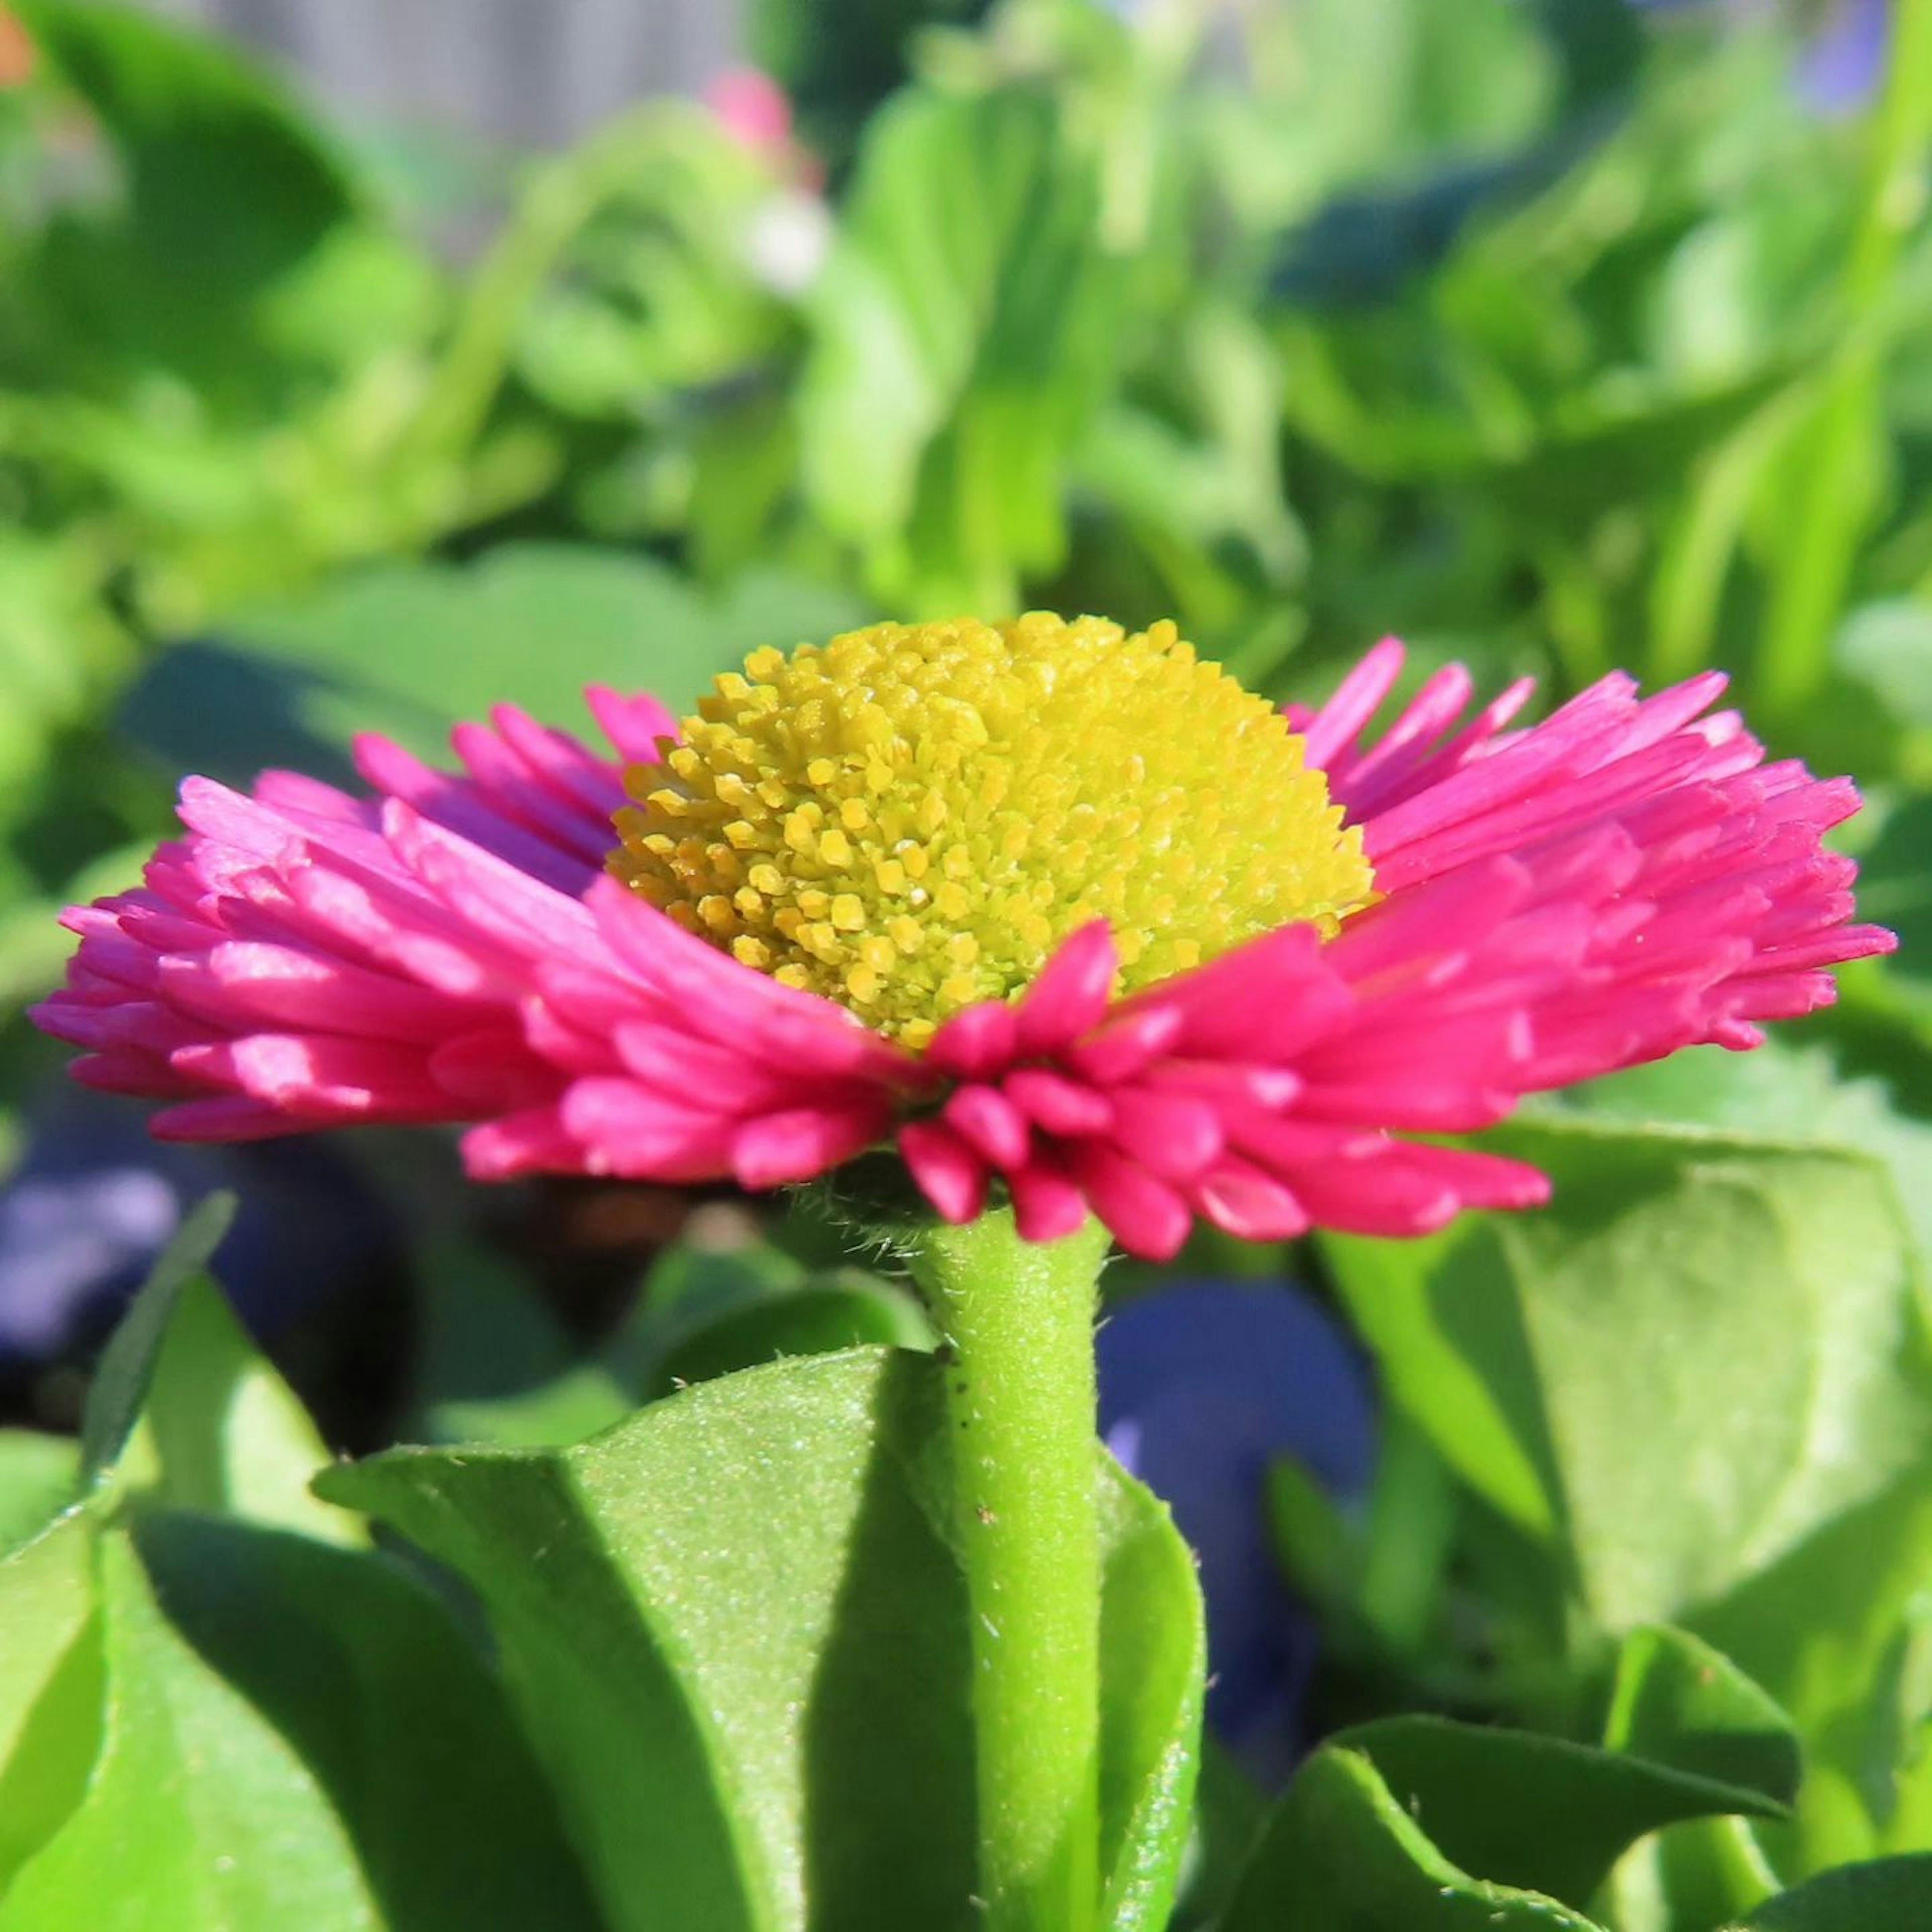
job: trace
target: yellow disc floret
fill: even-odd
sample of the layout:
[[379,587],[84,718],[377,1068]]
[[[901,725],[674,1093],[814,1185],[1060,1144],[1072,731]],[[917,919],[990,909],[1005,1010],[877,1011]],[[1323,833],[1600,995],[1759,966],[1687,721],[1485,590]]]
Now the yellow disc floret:
[[1023,990],[1061,940],[1097,916],[1111,923],[1126,990],[1156,982],[1288,921],[1314,921],[1330,930],[1370,898],[1372,879],[1360,842],[1279,712],[1194,652],[1168,622],[1131,636],[1110,621],[1034,614],[998,626],[972,620],[875,626],[791,654],[761,649],[718,682],[662,765],[632,767],[610,869],[648,900],[748,964],[842,1003],[874,1025],[916,1048],[952,1012]]

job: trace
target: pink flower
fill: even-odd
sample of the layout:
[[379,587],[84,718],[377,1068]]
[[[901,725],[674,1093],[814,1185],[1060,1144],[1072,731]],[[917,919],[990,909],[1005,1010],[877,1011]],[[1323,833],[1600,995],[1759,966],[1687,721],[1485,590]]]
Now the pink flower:
[[730,69],[719,74],[705,90],[705,101],[712,114],[730,139],[752,153],[782,157],[790,152],[793,129],[792,106],[785,91],[777,82],[758,69],[743,68]]
[[1468,674],[1444,669],[1371,740],[1403,662],[1394,640],[1371,650],[1325,706],[1288,716],[1363,840],[1378,900],[1326,940],[1314,924],[1288,926],[1117,999],[1115,940],[1104,922],[1072,932],[1017,1001],[985,1000],[954,1014],[916,1053],[835,1003],[740,963],[605,873],[623,766],[656,760],[674,721],[652,700],[589,694],[612,756],[506,708],[454,734],[461,775],[437,772],[380,738],[357,746],[368,800],[288,773],[266,774],[248,797],[191,778],[182,794],[187,838],[158,851],[141,888],[68,915],[82,939],[66,986],[35,1012],[43,1028],[89,1050],[74,1071],[92,1085],[169,1100],[154,1132],[180,1139],[240,1138],[358,1122],[466,1122],[465,1160],[480,1180],[554,1171],[767,1188],[812,1179],[872,1148],[894,1146],[938,1214],[963,1221],[1003,1185],[1028,1237],[1053,1239],[1095,1212],[1134,1252],[1169,1256],[1198,1216],[1242,1238],[1282,1239],[1316,1226],[1390,1236],[1434,1230],[1464,1208],[1532,1206],[1547,1193],[1538,1172],[1488,1153],[1413,1138],[1480,1130],[1533,1094],[1706,1042],[1754,1046],[1762,1024],[1828,1003],[1833,964],[1891,950],[1889,934],[1851,923],[1852,865],[1820,842],[1858,804],[1854,788],[1766,758],[1707,675],[1644,700],[1625,676],[1606,678],[1535,727],[1508,728],[1529,694],[1520,684],[1472,716]]

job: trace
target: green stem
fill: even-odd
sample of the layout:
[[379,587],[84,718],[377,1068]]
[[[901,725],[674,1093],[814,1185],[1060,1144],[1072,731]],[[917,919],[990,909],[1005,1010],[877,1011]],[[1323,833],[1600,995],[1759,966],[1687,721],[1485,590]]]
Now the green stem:
[[1096,1224],[1058,1243],[1037,1246],[1020,1239],[1010,1212],[1000,1209],[963,1228],[938,1227],[922,1234],[911,1264],[952,1355],[946,1377],[958,1534],[972,1614],[981,1893],[987,1932],[1089,1932],[1097,1913],[1099,1670],[1100,1564],[1094,1342],[1096,1283],[1107,1239]]
[[1760,693],[1768,709],[1789,717],[1814,696],[1826,678],[1832,634],[1851,581],[1858,551],[1876,508],[1869,448],[1882,406],[1881,379],[1893,329],[1878,316],[1903,246],[1924,212],[1925,148],[1932,138],[1932,0],[1898,0],[1892,14],[1886,81],[1873,120],[1873,146],[1862,201],[1845,269],[1843,296],[1850,334],[1826,381],[1816,415],[1804,430],[1789,525],[1792,537],[1774,586],[1758,670]]
[[611,124],[572,152],[542,164],[518,200],[509,220],[476,269],[424,403],[403,436],[397,460],[457,460],[476,442],[513,358],[517,335],[531,303],[572,241],[610,199],[640,179],[646,179],[663,144],[665,118],[662,104],[651,103]]

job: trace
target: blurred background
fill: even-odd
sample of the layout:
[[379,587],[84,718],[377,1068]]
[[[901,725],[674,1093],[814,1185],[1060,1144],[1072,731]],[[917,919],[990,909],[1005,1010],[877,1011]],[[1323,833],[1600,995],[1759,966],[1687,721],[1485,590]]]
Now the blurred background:
[[[1164,615],[1255,687],[1312,698],[1384,632],[1412,641],[1416,676],[1453,656],[1492,682],[1533,672],[1552,702],[1617,665],[1659,681],[1721,665],[1774,748],[1862,782],[1865,911],[1905,935],[1901,958],[1846,974],[1845,1000],[1745,1089],[1692,1078],[1648,1090],[1652,1109],[1824,1115],[1906,1145],[1932,1096],[1932,7],[1922,0],[10,0],[0,19],[0,1421],[69,1426],[91,1353],[140,1268],[199,1195],[236,1185],[245,1210],[220,1266],[247,1316],[344,1447],[463,1431],[545,1439],[695,1372],[829,1340],[904,1336],[910,1311],[829,1264],[835,1244],[796,1213],[643,1188],[466,1190],[433,1137],[164,1152],[146,1142],[140,1108],[74,1090],[20,1014],[62,970],[61,905],[130,884],[187,770],[243,783],[266,764],[344,778],[350,735],[380,728],[434,757],[452,723],[506,699],[577,728],[586,680],[653,688],[680,708],[742,653],[887,616],[1095,610],[1137,626]],[[1323,1479],[1346,1486],[1366,1466],[1368,1400],[1342,1344],[1334,1367],[1236,1445],[1250,1466],[1324,1429]],[[1308,1257],[1203,1240],[1184,1274],[1315,1278]]]

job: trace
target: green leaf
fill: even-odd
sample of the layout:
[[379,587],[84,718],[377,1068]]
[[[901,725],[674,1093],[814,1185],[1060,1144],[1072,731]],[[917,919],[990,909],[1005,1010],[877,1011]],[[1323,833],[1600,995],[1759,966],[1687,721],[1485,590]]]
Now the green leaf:
[[[1878,1078],[1844,1077],[1831,1052],[1820,1046],[1797,1046],[1776,1039],[1743,1054],[1714,1046],[1697,1048],[1572,1089],[1546,1106],[1565,1118],[1574,1114],[1640,1126],[1693,1125],[1741,1135],[1867,1152],[1889,1166],[1922,1262],[1932,1256],[1932,1196],[1916,1182],[1932,1158],[1932,1127],[1898,1110],[1886,1084]],[[1860,868],[1859,904],[1862,914],[1887,924],[1901,925],[1874,887],[1874,855],[1868,854]],[[1922,846],[1913,842],[1910,808],[1887,819],[1881,844],[1901,818],[1907,822],[1900,839],[1922,872]],[[1900,926],[1901,938],[1909,950],[1912,942]],[[1932,874],[1922,886],[1932,896]]]
[[1895,721],[1923,731],[1932,729],[1932,602],[1920,599],[1899,599],[1864,605],[1846,615],[1834,643],[1834,657],[1840,668],[1869,688]]
[[1303,1767],[1259,1841],[1217,1932],[1602,1932],[1595,1924],[1554,1900],[1472,1877],[1443,1856],[1381,1778],[1369,1756],[1333,1745],[1318,1752]]
[[183,29],[125,6],[24,0],[16,10],[40,49],[87,104],[118,164],[124,198],[106,219],[66,212],[56,219],[34,266],[34,346],[45,356],[90,377],[148,376],[158,361],[220,392],[236,391],[251,374],[263,298],[357,210],[355,193],[339,160],[273,83],[220,39]]
[[1789,1718],[1771,1697],[1722,1654],[1683,1630],[1654,1627],[1634,1632],[1622,1647],[1606,1729],[1605,1747],[1706,1780],[1757,1793],[1777,1807],[1788,1808],[1796,1798],[1801,1771],[1798,1748]]
[[218,644],[181,646],[162,656],[126,701],[123,728],[169,764],[245,783],[266,764],[284,764],[335,778],[347,777],[346,747],[359,731],[385,732],[427,759],[446,760],[449,730],[457,722],[484,718],[496,704],[521,705],[544,722],[588,733],[581,693],[592,682],[656,694],[676,710],[687,710],[715,676],[760,644],[791,645],[857,620],[859,607],[809,584],[756,577],[713,599],[664,566],[636,555],[559,544],[498,548],[473,564],[384,563],[338,578],[308,597],[236,616]]
[[598,1922],[562,1835],[554,1802],[496,1684],[446,1606],[399,1564],[380,1555],[332,1549],[302,1537],[182,1512],[143,1512],[134,1542],[170,1623],[209,1672],[243,1697],[298,1754],[345,1824],[385,1923],[406,1932],[445,1928],[589,1932]]
[[72,1438],[22,1430],[0,1429],[0,1552],[8,1552],[40,1532],[76,1496],[79,1484],[78,1448]]
[[1932,1922],[1932,1856],[1912,1856],[1847,1867],[1826,1874],[1768,1902],[1738,1927],[1725,1928],[1725,1932],[1901,1932]]
[[236,1202],[232,1195],[217,1193],[206,1198],[188,1216],[158,1258],[103,1353],[88,1393],[82,1425],[81,1460],[84,1480],[96,1484],[118,1462],[146,1400],[174,1309],[182,1293],[206,1266],[232,1223]]
[[1732,1658],[1789,1710],[1805,1744],[1808,1772],[1800,1796],[1795,1847],[1780,1853],[1797,1862],[1790,1869],[1816,1869],[1877,1850],[1880,1829],[1910,1796],[1899,1757],[1912,1751],[1910,1731],[1923,1708],[1904,1699],[1910,1687],[1899,1682],[1928,1574],[1932,1574],[1932,1460],[1906,1472],[1884,1493],[1822,1525],[1795,1550],[1690,1618],[1701,1636]]
[[[321,1493],[378,1516],[462,1572],[483,1596],[510,1677],[613,1926],[653,1928],[972,1927],[974,1838],[966,1598],[950,1535],[940,1372],[927,1358],[874,1348],[782,1364],[708,1383],[652,1407],[594,1442],[564,1450],[402,1450],[326,1473]],[[1161,1507],[1104,1462],[1106,1543],[1102,1852],[1112,1924],[1125,1932],[1162,1925],[1188,1822],[1203,1648],[1191,1561]]]
[[100,1586],[110,1706],[103,1754],[80,1804],[55,1837],[24,1865],[0,1904],[0,1932],[284,1932],[291,1926],[359,1928],[381,1922],[344,1827],[322,1788],[286,1742],[170,1628],[127,1535],[110,1532],[99,1542]]
[[1384,1719],[1339,1732],[1331,1743],[1368,1758],[1387,1786],[1445,1857],[1480,1875],[1581,1906],[1588,1902],[1622,1852],[1648,1832],[1682,1820],[1735,1814],[1771,1818],[1784,1815],[1784,1804],[1759,1790],[1631,1756],[1594,1749],[1552,1737],[1420,1715]]
[[[98,1569],[101,1619],[85,1616],[29,1712],[0,1781],[0,1887],[20,1868],[0,1906],[4,1932],[74,1925],[245,1932],[254,1926],[387,1926],[398,1932],[556,1926],[561,1932],[594,1932],[599,1923],[562,1836],[552,1799],[495,1684],[442,1602],[389,1558],[274,1530],[150,1507],[125,1531],[69,1519],[76,1534],[59,1554],[64,1574]],[[0,1568],[8,1612],[27,1610]]]
[[1488,1142],[1543,1167],[1556,1183],[1554,1204],[1534,1217],[1472,1218],[1444,1236],[1412,1245],[1336,1240],[1328,1248],[1349,1307],[1380,1358],[1391,1390],[1462,1476],[1520,1524],[1557,1540],[1596,1618],[1612,1631],[1670,1618],[1761,1572],[1838,1515],[1881,1494],[1927,1454],[1932,1426],[1915,1257],[1889,1174],[1865,1155],[1682,1131],[1643,1133],[1550,1123],[1514,1126]]
[[77,1510],[0,1562],[0,1894],[17,1867],[50,1836],[80,1800],[100,1736],[98,1627],[94,1618],[92,1522]]
[[765,1296],[745,1307],[729,1310],[690,1330],[664,1349],[645,1389],[645,1400],[656,1399],[686,1385],[780,1359],[827,1353],[867,1345],[929,1349],[931,1330],[910,1297],[883,1286],[854,1280],[824,1281]]
[[1636,1846],[1620,1864],[1602,1902],[1607,1917],[1622,1932],[1707,1932],[1728,1924],[1780,1888],[1782,1884],[1760,1842],[1763,1828],[1742,1818],[1696,1820],[1666,1828]]
[[1921,1024],[1928,1037],[1932,1039],[1932,795],[1921,793],[1897,800],[1880,825],[1877,838],[1862,860],[1859,881],[1860,915],[1888,926],[1898,935],[1900,952],[1882,969],[1922,1007]]
[[[218,251],[236,261],[284,259],[302,254],[350,210],[350,193],[338,162],[262,72],[251,68],[226,41],[182,29],[121,4],[64,7],[55,0],[21,0],[14,9],[40,47],[90,106],[127,164],[134,218],[171,243],[206,254]],[[218,225],[207,218],[218,208],[223,217]]]
[[[1496,1924],[1532,1925],[1563,1905],[1580,1911],[1595,1898],[1618,1859],[1637,1842],[1683,1820],[1784,1815],[1796,1780],[1796,1750],[1787,1722],[1766,1696],[1722,1657],[1676,1630],[1652,1630],[1632,1638],[1621,1661],[1605,1750],[1529,1732],[1412,1715],[1384,1719],[1337,1733],[1300,1772],[1265,1829],[1222,1932],[1356,1928],[1358,1932],[1406,1932],[1484,1923],[1474,1906],[1496,1912]],[[1580,1927],[1589,1922],[1564,1916],[1553,1922]]]
[[177,1506],[230,1514],[342,1543],[360,1540],[355,1518],[318,1501],[310,1491],[310,1480],[332,1460],[305,1409],[274,1370],[256,1351],[214,1283],[203,1274],[189,1281],[178,1297],[161,1343],[142,1420],[158,1459],[158,1494]]
[[813,307],[814,340],[800,396],[805,487],[829,528],[867,547],[877,587],[898,599],[1011,607],[1020,572],[1055,568],[1066,547],[1062,472],[1106,392],[1116,353],[1132,249],[1108,241],[1093,159],[1077,151],[1054,98],[1042,88],[1015,86],[969,96],[908,89],[872,124],[839,238]]
[[794,1258],[763,1243],[716,1250],[684,1243],[658,1257],[635,1311],[592,1357],[569,1360],[560,1336],[530,1318],[541,1315],[501,1280],[485,1275],[485,1312],[513,1323],[505,1340],[522,1340],[524,1347],[497,1358],[530,1372],[512,1386],[484,1396],[446,1396],[425,1414],[432,1440],[524,1447],[561,1446],[581,1442],[642,1406],[694,1383],[782,1359],[872,1344],[930,1349],[932,1329],[912,1296],[858,1270],[838,1268],[812,1275]]

